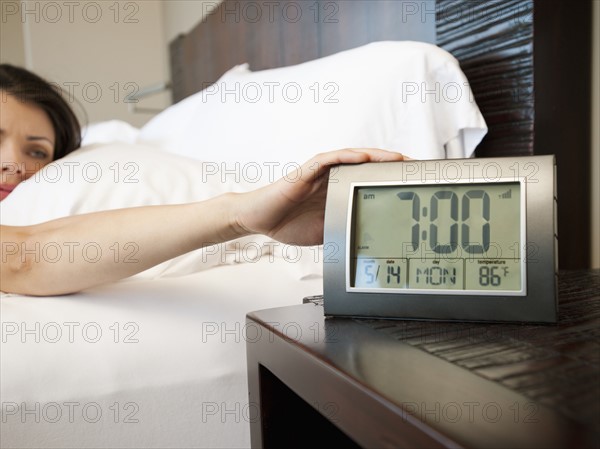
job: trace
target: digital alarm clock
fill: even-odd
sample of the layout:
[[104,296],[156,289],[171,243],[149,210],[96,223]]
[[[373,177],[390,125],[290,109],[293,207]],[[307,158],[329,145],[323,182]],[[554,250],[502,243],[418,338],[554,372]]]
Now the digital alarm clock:
[[333,167],[330,173],[325,215],[324,246],[324,310],[326,315],[334,316],[483,321],[557,322],[557,269],[556,182],[554,156],[527,157],[369,163]]

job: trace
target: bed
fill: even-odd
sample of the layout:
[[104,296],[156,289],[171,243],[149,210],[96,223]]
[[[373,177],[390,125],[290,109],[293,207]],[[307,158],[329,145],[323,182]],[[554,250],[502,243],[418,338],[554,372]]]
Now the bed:
[[[542,6],[540,15],[532,16],[533,2],[490,3],[470,20],[449,13],[446,2],[280,2],[272,21],[266,13],[260,20],[243,2],[225,1],[187,35],[177,38],[171,46],[174,105],[139,130],[117,121],[88,127],[84,147],[21,185],[1,205],[2,224],[25,224],[101,209],[202,200],[227,191],[245,191],[271,182],[319,151],[348,146],[382,146],[420,159],[538,154],[538,106],[531,96],[516,103],[504,94],[516,86],[526,92],[531,88],[535,43],[531,27],[540,17],[540,28],[557,18]],[[189,253],[120,282],[65,296],[43,298],[3,295],[0,302],[2,325],[0,392],[2,398],[1,447],[249,447],[249,424],[259,410],[247,398],[245,342],[257,336],[244,323],[248,311],[300,303],[303,297],[322,293],[323,247],[293,247],[255,236]],[[421,97],[423,86],[462,86],[436,102],[436,94]],[[135,242],[115,242],[121,258],[132,255]],[[565,130],[579,145],[586,142],[578,131]],[[559,145],[550,147],[559,157],[564,148]],[[292,335],[295,323],[281,323]],[[480,44],[485,38],[497,43],[486,47]],[[581,162],[585,157],[571,152],[571,158]],[[435,40],[459,59],[433,44]],[[499,78],[507,85],[497,90]],[[476,45],[464,36],[476,36]]]

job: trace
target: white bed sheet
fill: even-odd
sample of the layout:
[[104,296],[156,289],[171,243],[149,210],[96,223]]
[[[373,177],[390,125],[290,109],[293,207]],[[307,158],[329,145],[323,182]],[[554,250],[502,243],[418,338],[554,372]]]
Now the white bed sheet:
[[2,397],[1,446],[15,448],[47,447],[150,448],[250,447],[249,427],[258,410],[247,401],[245,315],[248,311],[301,303],[302,297],[322,293],[322,279],[315,275],[301,281],[291,260],[262,258],[259,262],[222,266],[183,277],[124,281],[68,296],[39,298],[5,295],[0,302],[2,328],[0,393]]

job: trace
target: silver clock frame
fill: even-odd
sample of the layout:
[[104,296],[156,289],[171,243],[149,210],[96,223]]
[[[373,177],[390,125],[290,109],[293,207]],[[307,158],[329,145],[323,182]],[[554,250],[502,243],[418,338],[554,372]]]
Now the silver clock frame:
[[[330,174],[325,215],[324,246],[324,310],[326,315],[357,317],[464,321],[537,322],[554,323],[558,317],[557,292],[557,268],[558,254],[556,216],[556,169],[554,156],[531,156],[527,157],[435,160],[357,164],[333,167]],[[415,289],[359,288],[351,286],[351,251],[353,232],[353,201],[355,189],[359,187],[479,184],[521,182],[521,251],[522,287],[521,291],[441,290]],[[457,174],[450,178],[447,173]]]

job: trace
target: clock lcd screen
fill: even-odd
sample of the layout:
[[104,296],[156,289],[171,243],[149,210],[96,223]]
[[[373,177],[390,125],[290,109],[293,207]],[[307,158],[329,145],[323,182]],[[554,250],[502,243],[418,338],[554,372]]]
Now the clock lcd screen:
[[445,185],[375,186],[355,187],[354,197],[351,265],[351,286],[360,289],[405,289],[445,290],[450,293],[470,291],[522,291],[522,283],[520,250],[521,246],[521,186],[519,182],[493,183]]

